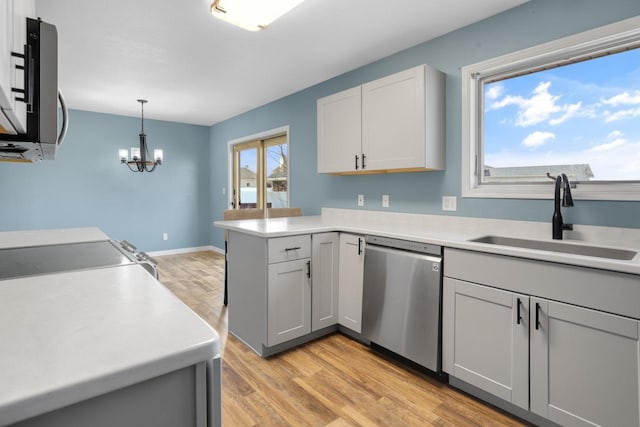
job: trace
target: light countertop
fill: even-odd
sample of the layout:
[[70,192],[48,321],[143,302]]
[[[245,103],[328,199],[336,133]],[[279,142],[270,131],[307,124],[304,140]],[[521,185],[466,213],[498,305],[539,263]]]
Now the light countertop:
[[[219,352],[219,336],[215,331],[139,265],[127,265],[95,270],[70,272],[0,281],[0,425],[9,424],[152,378],[217,356]],[[92,238],[100,235],[91,231],[85,235]]]
[[[551,223],[462,217],[442,215],[427,215],[392,212],[323,208],[321,215],[255,220],[220,221],[213,222],[217,227],[265,238],[336,231],[383,236],[434,244],[447,247],[471,250],[588,267],[640,275],[640,253],[628,261],[596,257],[473,242],[469,240],[489,235],[551,241]],[[640,229],[575,225],[573,231],[565,231],[563,243],[608,247],[631,250],[640,252]]]
[[94,227],[88,227],[84,228],[55,229],[43,230],[9,231],[4,232],[0,232],[0,249],[50,245],[57,244],[77,243],[109,240],[109,237],[99,229]]

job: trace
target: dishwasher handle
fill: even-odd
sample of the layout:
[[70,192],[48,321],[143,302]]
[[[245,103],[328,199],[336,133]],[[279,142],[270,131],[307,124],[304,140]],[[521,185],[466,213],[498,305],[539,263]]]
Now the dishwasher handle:
[[379,252],[407,257],[417,258],[434,263],[433,272],[439,272],[442,259],[441,255],[435,255],[424,253],[415,252],[378,245],[372,244],[368,242],[366,244],[366,251]]

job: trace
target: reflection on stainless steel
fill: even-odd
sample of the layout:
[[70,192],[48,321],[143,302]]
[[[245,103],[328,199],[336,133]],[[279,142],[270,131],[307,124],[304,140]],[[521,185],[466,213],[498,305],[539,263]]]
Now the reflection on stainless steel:
[[586,245],[553,241],[544,241],[514,238],[489,235],[470,240],[474,242],[531,249],[536,250],[550,251],[563,253],[613,259],[622,260],[631,260],[636,256],[637,252],[630,250]]
[[363,298],[363,316],[362,333],[363,337],[378,345],[398,354],[435,372],[440,372],[440,323],[441,289],[441,250],[439,246],[367,236],[366,241]]
[[6,249],[0,250],[0,279],[4,279],[60,272],[120,265],[131,264],[136,261],[127,256],[109,241],[66,244]]
[[0,253],[0,280],[69,271],[109,267],[138,263],[157,279],[157,262],[145,253],[141,252],[134,254],[135,246],[127,242],[120,242],[107,240],[103,241],[62,244],[2,249]]

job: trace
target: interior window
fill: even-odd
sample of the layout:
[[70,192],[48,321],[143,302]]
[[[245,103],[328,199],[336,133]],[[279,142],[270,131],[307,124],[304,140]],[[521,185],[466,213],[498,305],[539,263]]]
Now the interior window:
[[611,200],[640,200],[640,41],[639,18],[629,20],[463,68],[463,196],[488,197],[547,198],[551,194],[548,188],[557,174],[564,173],[577,185],[576,198]]
[[232,208],[237,209],[260,209],[289,207],[289,178],[288,167],[289,161],[287,135],[280,135],[268,138],[233,144],[233,193]]

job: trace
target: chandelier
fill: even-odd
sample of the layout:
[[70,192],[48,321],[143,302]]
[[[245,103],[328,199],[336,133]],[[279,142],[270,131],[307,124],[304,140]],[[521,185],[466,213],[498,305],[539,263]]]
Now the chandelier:
[[149,154],[146,139],[146,135],[144,131],[144,104],[148,101],[144,99],[139,99],[137,100],[141,105],[141,131],[139,135],[139,147],[131,147],[130,152],[131,160],[129,160],[129,152],[125,149],[120,149],[119,154],[120,160],[122,164],[126,164],[132,172],[153,172],[157,166],[162,164],[163,156],[163,150],[159,149],[153,150],[153,161],[146,159]]

